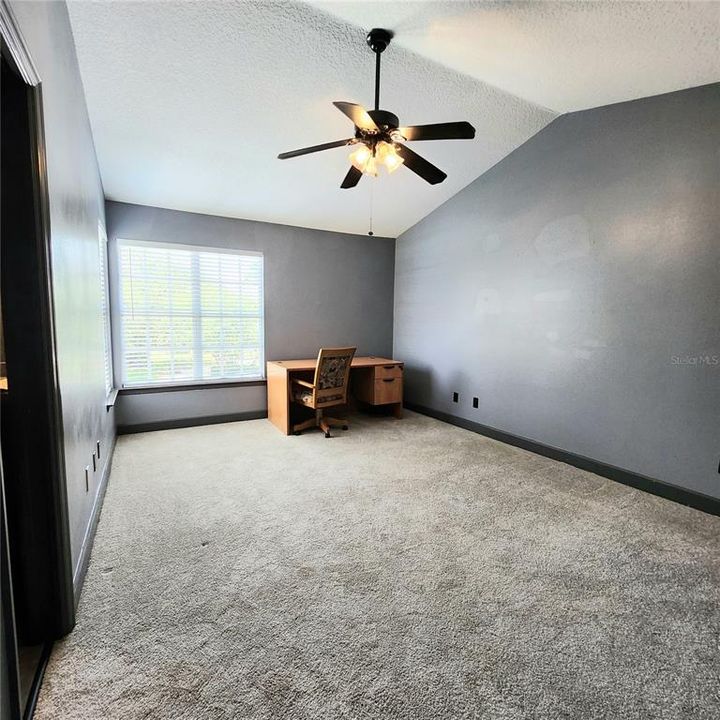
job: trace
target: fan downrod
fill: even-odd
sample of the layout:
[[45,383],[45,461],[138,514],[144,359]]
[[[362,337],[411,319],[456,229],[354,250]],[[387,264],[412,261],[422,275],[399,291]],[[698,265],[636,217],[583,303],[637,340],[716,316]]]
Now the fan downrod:
[[374,110],[379,111],[380,81],[380,70],[381,54],[388,46],[393,36],[392,32],[381,28],[374,28],[367,34],[366,41],[375,54],[376,58],[375,96],[375,103]]

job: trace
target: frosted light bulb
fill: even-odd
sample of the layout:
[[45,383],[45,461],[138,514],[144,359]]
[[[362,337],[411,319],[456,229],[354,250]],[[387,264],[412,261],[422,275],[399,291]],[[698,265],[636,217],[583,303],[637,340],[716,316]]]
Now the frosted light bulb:
[[371,150],[366,145],[362,144],[349,156],[351,164],[362,172],[365,172],[368,161],[372,158]]
[[385,165],[386,169],[390,173],[396,170],[404,161],[398,154],[395,146],[389,143],[383,141],[378,144],[376,154],[378,161]]
[[403,163],[404,159],[395,152],[390,154],[385,158],[384,162],[389,174],[398,169]]

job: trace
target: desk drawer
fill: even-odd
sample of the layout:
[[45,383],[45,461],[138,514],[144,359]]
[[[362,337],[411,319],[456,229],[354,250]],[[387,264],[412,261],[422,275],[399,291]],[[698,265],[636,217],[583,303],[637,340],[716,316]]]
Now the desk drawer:
[[374,375],[376,381],[388,378],[402,378],[403,374],[403,369],[402,365],[396,364],[397,365],[376,366],[374,369]]
[[398,403],[402,401],[402,377],[391,377],[389,378],[376,379],[374,385],[373,404],[378,405],[393,403]]

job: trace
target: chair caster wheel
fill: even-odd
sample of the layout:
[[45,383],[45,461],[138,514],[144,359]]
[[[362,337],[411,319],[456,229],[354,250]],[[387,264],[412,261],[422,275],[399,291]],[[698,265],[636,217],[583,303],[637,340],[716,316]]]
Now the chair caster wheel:
[[331,438],[331,436],[329,432],[326,432],[325,434],[325,438]]
[[347,431],[348,429],[348,425],[343,425],[342,428],[342,430]]

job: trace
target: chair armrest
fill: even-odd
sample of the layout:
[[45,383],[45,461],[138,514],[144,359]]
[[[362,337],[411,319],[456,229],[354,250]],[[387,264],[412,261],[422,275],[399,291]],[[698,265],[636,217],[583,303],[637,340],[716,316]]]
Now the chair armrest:
[[315,387],[312,383],[298,379],[292,379],[292,382],[311,389],[315,389]]

